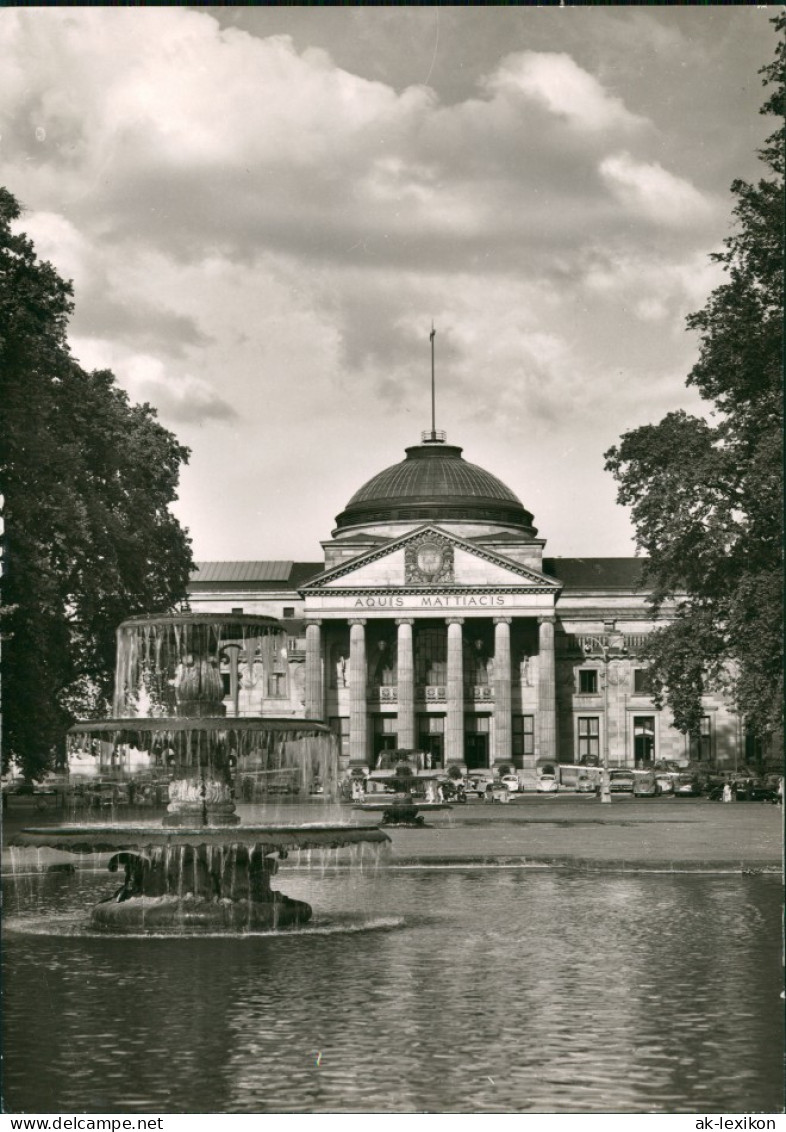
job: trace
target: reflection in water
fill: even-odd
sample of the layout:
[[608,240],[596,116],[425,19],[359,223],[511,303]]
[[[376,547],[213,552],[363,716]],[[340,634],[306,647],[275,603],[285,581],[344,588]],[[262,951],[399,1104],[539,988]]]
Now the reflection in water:
[[[21,878],[8,886],[4,999],[6,1111],[138,1112],[553,1111],[776,1112],[782,1106],[779,881],[771,877],[578,874],[521,870],[363,873],[327,870],[321,876],[291,869],[282,888],[315,906],[315,929],[249,938],[109,938],[76,932],[73,908],[89,909],[104,876]],[[37,934],[53,918],[63,934]]]

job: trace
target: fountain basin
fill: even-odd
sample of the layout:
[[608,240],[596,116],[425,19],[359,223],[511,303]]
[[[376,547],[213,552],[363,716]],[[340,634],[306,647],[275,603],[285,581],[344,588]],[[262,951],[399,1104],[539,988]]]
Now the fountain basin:
[[112,874],[124,869],[124,879],[119,889],[93,907],[90,920],[95,928],[122,933],[183,934],[272,930],[308,923],[312,914],[311,906],[272,889],[269,882],[278,870],[278,861],[294,849],[334,848],[363,843],[383,843],[389,840],[380,829],[346,825],[217,827],[85,826],[26,828],[13,839],[12,845],[46,847],[75,852],[114,852],[107,866]]
[[422,801],[411,797],[393,797],[386,801],[360,803],[352,808],[366,812],[382,812],[383,818],[383,824],[410,827],[422,827],[425,821],[420,811],[449,810],[453,807],[446,803]]
[[150,897],[140,896],[121,902],[110,900],[98,904],[92,909],[91,922],[94,927],[114,933],[187,934],[239,933],[252,931],[271,931],[308,923],[312,915],[311,905],[272,891],[266,900],[204,900],[189,894],[184,897],[170,896]]
[[97,753],[102,766],[108,759],[113,771],[131,757],[133,747],[170,776],[167,813],[162,824],[67,825],[23,829],[11,842],[16,846],[46,847],[74,853],[110,852],[109,872],[124,870],[123,884],[91,910],[93,926],[118,932],[204,932],[270,929],[308,922],[311,907],[271,889],[270,880],[290,850],[328,849],[389,840],[379,829],[347,825],[308,825],[240,826],[235,810],[235,795],[252,802],[256,794],[310,795],[317,782],[321,793],[338,796],[338,740],[324,721],[242,715],[244,680],[249,689],[279,670],[287,656],[286,632],[278,622],[267,616],[181,613],[132,618],[118,627],[113,718],[79,722],[69,732],[72,742]]
[[266,851],[320,848],[337,848],[362,843],[390,841],[387,835],[376,827],[342,824],[328,825],[234,826],[229,829],[209,826],[182,827],[115,825],[116,826],[84,825],[24,828],[10,840],[9,845],[19,847],[26,846],[45,847],[74,852],[109,852],[136,848],[140,845],[170,847],[180,846],[240,844],[249,847],[259,846]]

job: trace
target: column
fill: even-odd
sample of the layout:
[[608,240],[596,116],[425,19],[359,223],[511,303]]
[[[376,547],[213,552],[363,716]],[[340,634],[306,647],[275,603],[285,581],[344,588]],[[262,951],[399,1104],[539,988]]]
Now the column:
[[491,765],[510,762],[512,758],[512,715],[510,630],[511,618],[505,617],[494,618],[495,640],[493,674],[494,696],[494,727],[495,737]]
[[453,764],[464,764],[464,711],[463,688],[463,655],[462,618],[448,618],[447,623],[447,707],[445,749],[446,766]]
[[321,621],[306,621],[305,692],[305,715],[307,719],[323,720],[324,716],[324,694],[321,631]]
[[349,740],[350,766],[368,766],[367,735],[367,674],[365,628],[365,619],[350,619],[349,623],[350,627],[350,731]]
[[538,700],[538,757],[557,761],[555,658],[554,633],[554,617],[539,617]]
[[413,619],[397,619],[397,674],[398,730],[397,745],[403,749],[414,749],[416,744],[415,731],[413,631]]

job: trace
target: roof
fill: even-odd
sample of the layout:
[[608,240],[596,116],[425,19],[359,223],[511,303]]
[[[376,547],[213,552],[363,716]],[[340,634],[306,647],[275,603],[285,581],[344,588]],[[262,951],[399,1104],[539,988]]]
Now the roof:
[[[261,590],[289,589],[296,590],[306,582],[325,571],[324,562],[230,561],[226,562],[200,562],[191,577],[191,584],[195,589],[204,585],[243,586]],[[627,557],[623,558],[543,558],[543,572],[563,583],[563,592],[591,590],[626,590],[633,591],[642,589],[642,573],[647,562],[646,558]],[[282,574],[285,566],[288,573]]]
[[191,579],[202,582],[223,581],[288,581],[294,563],[290,560],[268,560],[266,561],[213,561],[196,563],[196,570]]
[[253,561],[217,561],[197,562],[190,578],[190,586],[197,587],[219,584],[229,586],[239,586],[265,589],[296,588],[306,580],[325,569],[322,562],[310,563],[294,562],[290,560],[255,560]]
[[646,558],[626,557],[624,558],[543,558],[543,572],[560,580],[563,584],[563,592],[579,590],[643,590],[642,575],[648,560]]
[[404,460],[383,470],[366,482],[352,497],[344,510],[336,519],[338,529],[373,523],[405,520],[421,522],[460,519],[498,523],[532,531],[532,518],[516,495],[494,475],[462,458],[460,447],[433,440],[407,448]]

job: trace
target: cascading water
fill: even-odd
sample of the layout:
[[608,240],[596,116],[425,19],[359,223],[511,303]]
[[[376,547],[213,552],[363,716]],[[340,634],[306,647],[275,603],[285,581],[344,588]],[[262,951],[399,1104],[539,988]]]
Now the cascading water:
[[124,884],[91,911],[94,926],[115,931],[198,931],[271,929],[309,921],[311,906],[271,889],[270,880],[288,851],[387,841],[386,835],[374,827],[331,825],[240,827],[235,808],[236,789],[244,801],[260,801],[280,793],[306,797],[315,786],[328,798],[339,798],[337,740],[322,722],[240,715],[241,665],[251,686],[258,668],[268,672],[285,652],[283,631],[275,619],[253,615],[185,614],[130,619],[118,628],[113,719],[79,724],[71,730],[71,742],[112,751],[127,743],[146,753],[171,775],[167,813],[162,827],[77,825],[25,830],[14,840],[21,845],[48,846],[73,852],[111,851],[110,871],[124,870]]

